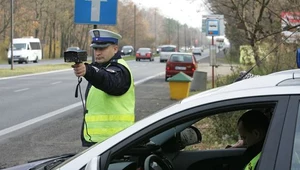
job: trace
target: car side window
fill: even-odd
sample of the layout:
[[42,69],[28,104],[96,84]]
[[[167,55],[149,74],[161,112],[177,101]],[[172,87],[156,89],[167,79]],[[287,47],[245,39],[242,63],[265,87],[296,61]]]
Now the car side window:
[[202,141],[201,143],[190,146],[189,146],[184,150],[203,150],[220,149],[224,149],[229,145],[235,144],[239,139],[239,135],[237,129],[237,122],[239,118],[246,110],[237,110],[239,111],[235,111],[220,113],[216,115],[210,116],[200,120],[193,125],[199,129],[202,135]]
[[299,104],[298,111],[298,115],[297,117],[295,133],[294,138],[293,154],[292,156],[291,169],[299,169],[300,167],[300,102]]

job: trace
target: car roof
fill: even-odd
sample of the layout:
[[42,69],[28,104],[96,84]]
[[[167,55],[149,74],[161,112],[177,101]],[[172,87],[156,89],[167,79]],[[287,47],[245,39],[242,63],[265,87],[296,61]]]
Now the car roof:
[[172,47],[176,48],[176,45],[161,45],[163,46],[159,46],[163,48],[164,47]]
[[125,45],[127,46],[123,46],[122,48],[133,48],[133,46]]

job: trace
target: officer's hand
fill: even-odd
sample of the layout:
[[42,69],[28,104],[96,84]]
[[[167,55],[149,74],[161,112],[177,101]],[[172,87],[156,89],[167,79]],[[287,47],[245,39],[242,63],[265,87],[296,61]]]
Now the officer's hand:
[[84,63],[78,63],[73,65],[72,64],[73,71],[74,69],[74,74],[78,77],[84,76],[86,73],[86,65],[85,67]]

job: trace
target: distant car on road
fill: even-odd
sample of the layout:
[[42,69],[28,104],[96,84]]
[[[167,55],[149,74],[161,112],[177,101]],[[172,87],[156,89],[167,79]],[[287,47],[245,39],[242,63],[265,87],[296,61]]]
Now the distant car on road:
[[161,50],[162,46],[158,46],[156,49],[156,53],[159,54]]
[[77,51],[81,49],[78,47],[68,47],[66,51]]
[[201,55],[202,54],[202,50],[201,47],[195,47],[192,51],[193,55]]
[[154,61],[154,59],[151,48],[139,48],[137,52],[136,53],[136,61],[140,61],[142,59],[148,59],[150,61]]
[[160,62],[163,62],[168,60],[171,54],[172,53],[177,51],[177,49],[175,45],[163,45],[162,47],[161,45],[160,56]]
[[7,50],[7,54],[8,64],[11,64],[13,60],[13,62],[17,62],[20,64],[24,63],[25,61],[26,65],[28,62],[38,63],[43,57],[42,56],[42,48],[41,44],[40,39],[32,37],[24,37],[22,38],[14,38],[13,41],[13,57],[11,57],[11,49],[9,45],[9,48]]
[[193,77],[194,71],[197,70],[198,65],[197,64],[196,58],[190,53],[185,53],[175,52],[177,53],[172,53],[166,64],[165,77],[166,82],[167,80],[167,79],[175,75],[180,72],[182,72],[190,76],[191,77]]
[[123,46],[121,51],[122,55],[133,55],[134,54],[134,50],[133,46],[127,45],[128,46]]

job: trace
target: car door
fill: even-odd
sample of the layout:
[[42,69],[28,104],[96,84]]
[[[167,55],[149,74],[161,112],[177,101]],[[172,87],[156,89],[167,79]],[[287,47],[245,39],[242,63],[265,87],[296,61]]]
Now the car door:
[[[223,148],[208,150],[202,150],[182,151],[179,153],[174,161],[174,167],[179,170],[180,169],[186,169],[190,170],[197,169],[211,170],[228,169],[234,169],[236,162],[241,161],[241,156],[245,150],[245,148],[239,148],[225,149],[224,145]],[[278,146],[280,139],[277,134],[280,134],[282,130],[284,116],[287,108],[287,101],[288,97],[283,97],[273,104],[275,108],[271,121],[277,122],[269,126],[269,131],[266,138],[265,143],[271,143],[272,147]],[[266,104],[270,102],[265,101],[261,101],[256,98],[256,101],[252,100],[247,103],[247,108],[251,106],[255,109],[257,107],[261,104]],[[273,162],[273,165],[276,160],[273,156],[277,151],[275,150],[265,152],[265,155],[269,158],[267,161],[268,163]],[[232,105],[230,106],[227,105],[226,108],[232,107],[237,109],[243,105],[241,102],[239,106]],[[186,165],[182,164],[184,161]],[[222,109],[221,107],[217,110]]]
[[[202,106],[195,107],[181,112],[175,113],[166,118],[153,123],[152,125],[142,129],[137,133],[128,137],[127,139],[122,141],[109,150],[109,154],[106,152],[101,156],[102,160],[105,160],[106,164],[102,161],[101,166],[100,166],[102,170],[106,170],[113,159],[117,157],[122,157],[119,153],[126,153],[127,149],[132,147],[135,145],[139,146],[141,142],[152,137],[157,134],[175,127],[189,121],[201,119],[215,114],[219,112],[224,112],[230,110],[234,110],[259,107],[272,104],[275,108],[274,117],[272,118],[272,122],[269,127],[269,131],[266,138],[265,143],[268,145],[263,147],[263,158],[260,162],[261,166],[264,165],[275,164],[277,149],[270,150],[270,147],[279,146],[280,138],[288,102],[289,96],[271,96],[269,97],[256,97],[246,98],[224,101],[216,102]],[[218,169],[221,167],[225,167],[239,160],[239,156],[243,153],[244,149],[230,149],[220,148],[222,149],[208,150],[196,150],[190,151],[183,150],[169,154],[168,159],[172,162],[174,170],[193,169],[199,169],[203,170],[208,169]],[[266,160],[267,157],[271,158]],[[147,157],[144,154],[143,157]]]
[[[288,107],[287,113],[284,121],[284,125],[282,133],[280,137],[280,142],[278,147],[278,151],[276,155],[276,163],[272,169],[278,170],[285,169],[300,169],[300,115],[300,96],[291,96]],[[261,167],[263,168],[267,167],[262,165]],[[263,157],[264,159],[268,159],[269,158]]]

